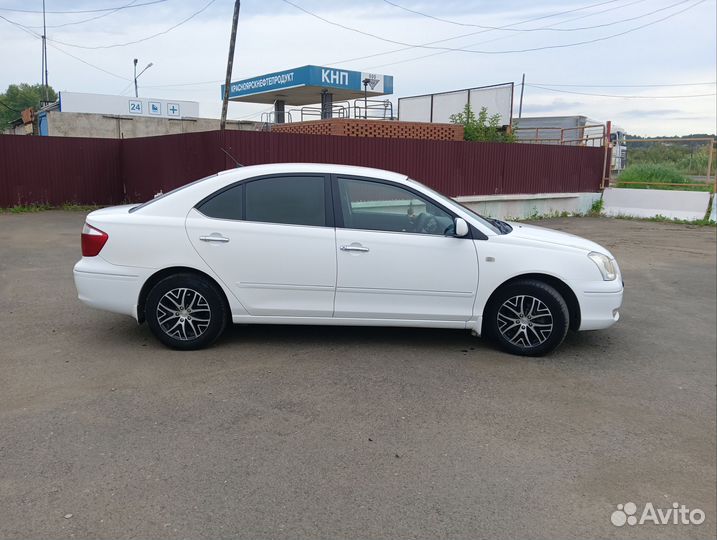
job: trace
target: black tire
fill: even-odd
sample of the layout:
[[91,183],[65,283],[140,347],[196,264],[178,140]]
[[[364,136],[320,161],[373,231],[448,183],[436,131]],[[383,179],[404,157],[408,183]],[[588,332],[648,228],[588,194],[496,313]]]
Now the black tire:
[[222,292],[214,283],[198,275],[189,273],[182,273],[166,277],[157,283],[149,292],[145,306],[145,318],[153,334],[168,347],[180,350],[196,350],[209,346],[224,332],[229,316],[229,310]]
[[542,356],[552,351],[562,343],[568,331],[570,322],[569,312],[566,302],[557,290],[544,282],[533,279],[525,279],[508,284],[498,290],[487,307],[484,330],[488,337],[496,342],[504,350],[512,354],[527,356]]

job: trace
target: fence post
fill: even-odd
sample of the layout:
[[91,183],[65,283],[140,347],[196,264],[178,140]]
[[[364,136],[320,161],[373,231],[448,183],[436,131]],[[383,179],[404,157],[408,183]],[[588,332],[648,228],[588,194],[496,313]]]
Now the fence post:
[[[712,164],[714,153],[715,140],[714,139],[709,142],[708,162],[707,169],[707,183],[709,183],[712,172]],[[717,193],[717,172],[715,178],[713,182],[713,187],[712,189],[713,193]]]
[[606,121],[606,127],[604,130],[604,140],[603,144],[604,148],[603,178],[601,188],[601,190],[604,190],[606,186],[606,179],[609,187],[610,176],[608,159],[609,145],[610,136],[611,128],[611,121]]

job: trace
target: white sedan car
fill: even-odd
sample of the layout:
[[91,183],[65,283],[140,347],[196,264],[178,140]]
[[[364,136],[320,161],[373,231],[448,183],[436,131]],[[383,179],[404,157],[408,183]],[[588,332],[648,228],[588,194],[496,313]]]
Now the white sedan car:
[[568,330],[606,329],[618,320],[624,286],[616,260],[606,248],[580,237],[543,228],[485,218],[404,175],[370,168],[319,164],[274,164],[236,168],[202,179],[142,204],[105,208],[88,214],[82,234],[82,258],[73,269],[79,300],[93,307],[131,316],[141,323],[145,320],[160,342],[177,349],[198,349],[214,342],[229,323],[400,326],[464,329],[490,337],[511,354],[543,355],[561,344]]

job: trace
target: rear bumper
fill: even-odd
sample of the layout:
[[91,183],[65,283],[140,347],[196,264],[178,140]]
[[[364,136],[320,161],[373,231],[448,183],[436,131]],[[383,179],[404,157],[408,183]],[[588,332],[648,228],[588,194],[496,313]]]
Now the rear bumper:
[[112,265],[100,257],[83,257],[74,267],[73,274],[79,300],[91,307],[131,316],[137,320],[137,303],[142,285],[146,278],[146,270],[138,268]]

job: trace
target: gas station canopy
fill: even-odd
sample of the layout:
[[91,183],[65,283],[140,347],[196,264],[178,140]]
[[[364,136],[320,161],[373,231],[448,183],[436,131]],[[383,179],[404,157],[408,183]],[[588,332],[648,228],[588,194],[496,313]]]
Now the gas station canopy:
[[[271,104],[279,101],[292,106],[302,106],[322,102],[322,94],[332,94],[332,101],[339,101],[392,94],[393,90],[393,76],[367,73],[309,65],[297,68],[263,75],[231,83],[230,88],[229,99],[233,101]],[[221,88],[223,98],[224,85]]]

